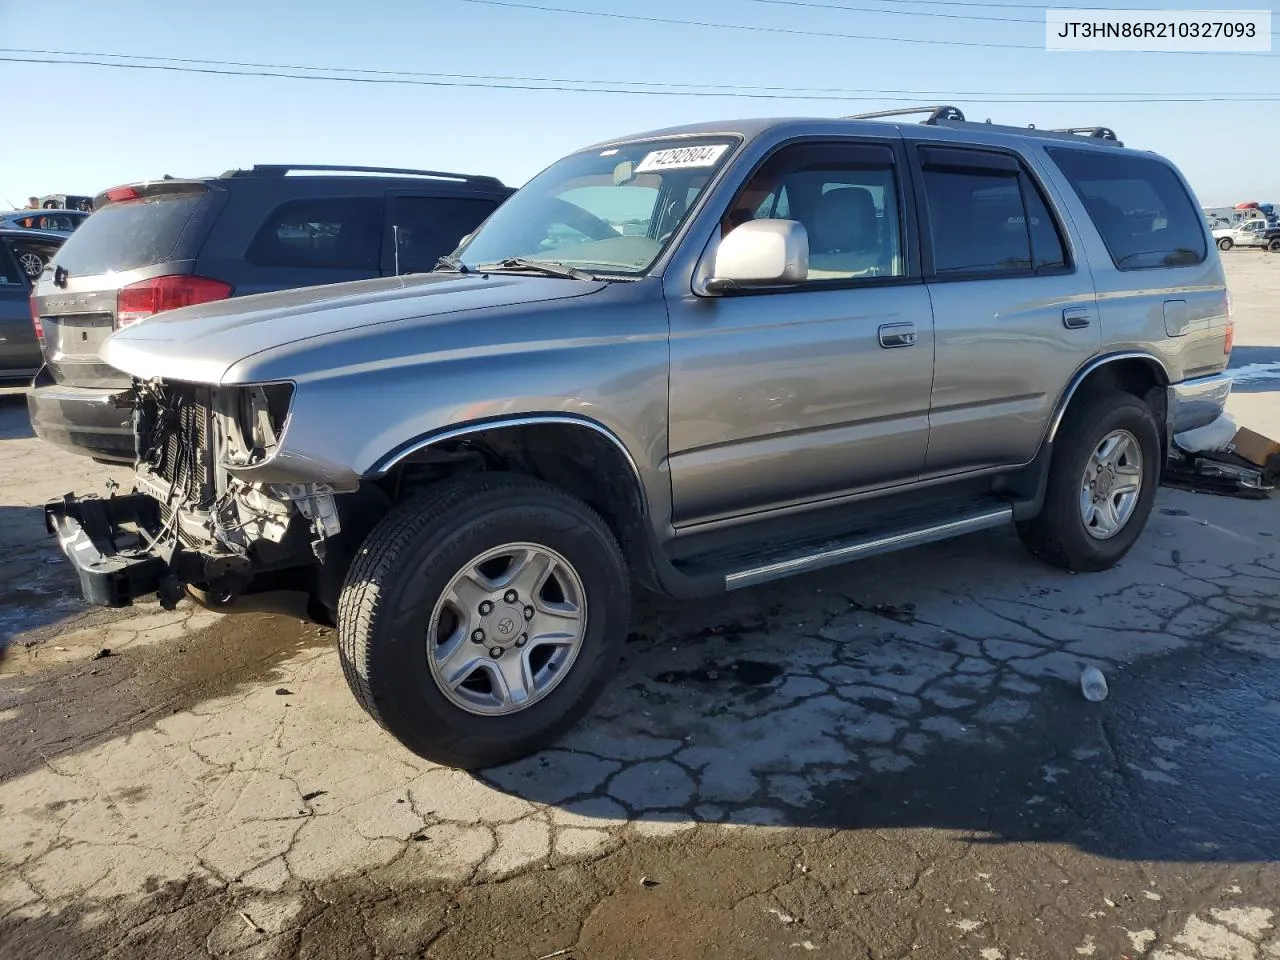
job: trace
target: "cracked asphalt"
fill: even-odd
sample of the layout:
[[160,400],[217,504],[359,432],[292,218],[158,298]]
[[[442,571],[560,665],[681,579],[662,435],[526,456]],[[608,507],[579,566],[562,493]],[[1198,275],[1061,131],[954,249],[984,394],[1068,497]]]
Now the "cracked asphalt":
[[[1037,565],[1007,530],[991,532],[702,603],[639,600],[621,672],[591,717],[549,752],[475,776],[433,766],[404,751],[359,710],[342,680],[330,631],[302,622],[290,606],[223,617],[191,608],[86,609],[41,526],[37,505],[68,490],[94,490],[111,470],[46,448],[28,435],[20,396],[0,402],[0,908],[0,956],[17,958],[579,958],[973,957],[988,960],[1149,957],[1165,960],[1280,959],[1280,513],[1275,504],[1164,491],[1140,544],[1116,570],[1076,577]],[[1280,257],[1238,251],[1226,255],[1238,314],[1235,364],[1280,361]],[[1253,428],[1280,437],[1279,380],[1242,383],[1232,408]],[[1111,697],[1095,705],[1080,696],[1078,674],[1091,663],[1107,674]]]

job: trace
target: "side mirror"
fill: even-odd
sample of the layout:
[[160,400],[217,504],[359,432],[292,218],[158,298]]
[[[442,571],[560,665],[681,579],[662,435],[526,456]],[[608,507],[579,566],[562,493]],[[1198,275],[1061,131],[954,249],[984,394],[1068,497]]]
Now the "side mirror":
[[803,225],[797,221],[778,219],[751,220],[737,227],[721,240],[716,253],[712,278],[705,283],[707,291],[720,292],[750,286],[797,283],[806,279],[809,267],[809,247],[807,233]]

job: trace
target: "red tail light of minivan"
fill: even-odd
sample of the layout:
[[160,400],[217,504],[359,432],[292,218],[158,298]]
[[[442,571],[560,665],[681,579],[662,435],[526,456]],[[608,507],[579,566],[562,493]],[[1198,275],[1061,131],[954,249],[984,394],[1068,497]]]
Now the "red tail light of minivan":
[[34,332],[37,340],[42,346],[44,341],[44,333],[34,295],[29,298],[29,306]]
[[123,287],[118,292],[115,328],[120,329],[159,313],[187,306],[229,298],[235,288],[224,282],[204,277],[181,275],[172,275],[153,278]]
[[1230,355],[1233,349],[1234,333],[1234,326],[1233,303],[1231,295],[1228,289],[1225,296],[1226,304],[1226,333],[1224,345],[1224,353]]

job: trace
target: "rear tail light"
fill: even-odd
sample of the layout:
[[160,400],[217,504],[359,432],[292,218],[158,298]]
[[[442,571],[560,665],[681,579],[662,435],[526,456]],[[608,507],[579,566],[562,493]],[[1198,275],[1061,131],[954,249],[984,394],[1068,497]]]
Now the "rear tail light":
[[119,202],[129,200],[138,199],[141,195],[134,187],[118,187],[106,190],[106,195],[109,202]]
[[197,276],[173,275],[159,277],[135,283],[120,289],[117,296],[116,329],[120,329],[159,313],[177,308],[224,299],[231,296],[234,287],[221,281]]
[[29,300],[29,304],[33,328],[37,341],[42,345],[44,341],[44,333],[34,295]]
[[1228,355],[1232,352],[1233,346],[1234,330],[1233,307],[1230,292],[1226,292],[1226,331],[1224,345],[1224,354]]

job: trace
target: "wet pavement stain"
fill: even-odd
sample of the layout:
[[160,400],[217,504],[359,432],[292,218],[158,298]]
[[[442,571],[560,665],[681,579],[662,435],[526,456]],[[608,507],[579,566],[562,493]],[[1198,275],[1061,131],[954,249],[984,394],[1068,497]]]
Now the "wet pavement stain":
[[777,664],[751,660],[736,660],[723,665],[710,666],[689,670],[675,670],[662,672],[653,678],[659,683],[676,685],[688,683],[711,685],[726,683],[748,686],[763,686],[773,682],[783,675],[785,669]]

